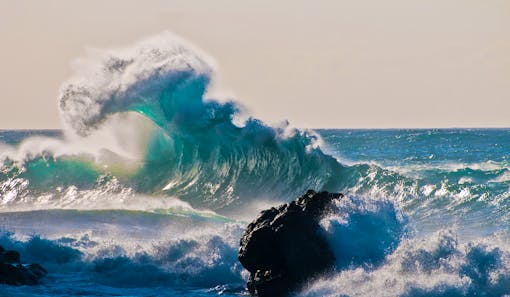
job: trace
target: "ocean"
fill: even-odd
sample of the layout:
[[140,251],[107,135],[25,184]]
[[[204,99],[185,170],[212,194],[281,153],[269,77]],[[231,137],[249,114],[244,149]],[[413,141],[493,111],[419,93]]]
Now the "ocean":
[[87,65],[62,85],[58,101],[63,130],[0,130],[0,246],[20,252],[23,263],[39,263],[50,272],[37,286],[0,286],[0,296],[243,296],[248,275],[237,259],[239,241],[245,227],[260,211],[296,199],[309,189],[341,192],[345,194],[321,220],[319,232],[327,239],[336,259],[334,270],[316,277],[304,286],[297,296],[510,296],[510,129],[394,129],[390,130],[296,129],[284,122],[274,127],[244,114],[236,101],[219,99],[208,92],[214,71],[207,60],[182,41],[165,35],[146,40],[129,48],[101,52],[80,61]]
[[[350,204],[339,207],[344,213],[326,219],[325,228],[341,255],[352,249],[347,262],[339,263],[339,270],[318,280],[302,292],[302,296],[501,296],[510,293],[509,206],[510,169],[509,165],[510,129],[336,130],[316,130],[322,149],[339,163],[338,173],[323,178],[341,180],[332,190],[348,193]],[[236,182],[226,173],[240,168],[225,168],[223,174],[235,191],[231,195],[221,179],[205,193],[198,189],[220,177],[197,177],[181,180],[183,172],[164,173],[179,190],[137,189],[135,185],[155,176],[140,177],[143,167],[126,176],[106,170],[83,156],[30,155],[26,151],[25,160],[14,162],[4,158],[0,178],[0,245],[20,251],[24,262],[39,262],[51,272],[40,286],[1,287],[0,294],[14,296],[243,296],[246,274],[237,260],[238,241],[246,224],[257,214],[243,209],[239,216],[233,215],[233,207],[224,205],[223,197],[240,209],[245,205],[253,209],[256,193],[252,193],[250,202],[235,194]],[[305,188],[317,188],[316,173],[293,172],[286,168],[277,179],[302,183],[298,192],[291,187],[275,190],[277,196],[269,197],[265,185],[274,186],[274,176],[268,176],[268,182],[259,171],[253,178],[257,181],[242,181],[255,192],[260,191],[263,203],[257,210],[295,198]],[[19,153],[28,147],[64,137],[60,130],[9,131],[5,130],[0,132],[1,144]],[[359,221],[354,217],[361,214],[384,228],[376,231],[370,221]],[[380,259],[368,265],[362,261],[381,251]],[[265,170],[274,175],[279,169],[268,166]],[[291,152],[287,152],[290,163],[295,159]],[[193,183],[203,185],[193,189]]]

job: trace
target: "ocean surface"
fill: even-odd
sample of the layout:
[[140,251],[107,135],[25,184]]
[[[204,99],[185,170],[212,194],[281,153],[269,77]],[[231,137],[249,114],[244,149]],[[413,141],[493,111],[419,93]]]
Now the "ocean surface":
[[182,41],[163,34],[127,48],[105,51],[81,60],[87,67],[78,70],[61,88],[58,103],[64,130],[0,131],[0,246],[20,251],[23,262],[42,264],[50,272],[40,285],[15,287],[0,285],[0,296],[242,296],[248,274],[237,260],[239,240],[246,225],[263,209],[293,200],[309,189],[343,192],[347,195],[321,220],[321,231],[329,242],[336,257],[336,269],[311,281],[296,296],[510,296],[510,129],[328,130],[295,129],[285,123],[275,127],[244,115],[236,101],[218,99],[207,91],[214,72],[208,61]]
[[[277,180],[297,179],[301,189],[275,189],[276,195],[269,198],[265,185],[274,186],[274,176],[256,175],[246,186],[261,192],[261,203],[257,205],[254,192],[248,201],[235,193],[236,182],[228,181],[235,191],[220,192],[223,180],[192,178],[182,181],[164,171],[167,182],[190,190],[137,189],[137,184],[156,177],[137,175],[144,171],[144,164],[133,173],[114,173],[83,156],[31,155],[25,152],[26,159],[17,163],[4,158],[0,175],[0,245],[21,251],[24,262],[39,262],[51,272],[39,287],[0,287],[0,295],[13,296],[242,296],[246,274],[236,259],[239,240],[244,227],[263,208],[293,199],[306,188],[317,188],[317,171],[310,174],[285,170]],[[302,296],[501,296],[510,293],[509,206],[510,169],[507,158],[510,154],[510,129],[340,130],[316,130],[322,149],[336,159],[338,172],[324,177],[340,181],[330,189],[347,193],[349,202],[339,206],[339,213],[325,219],[324,228],[340,255],[338,272],[318,280],[302,292]],[[51,130],[0,131],[1,144],[18,153],[34,143],[63,138],[63,132]],[[193,183],[210,184],[207,194],[193,187]],[[240,210],[237,216],[225,200],[231,201]],[[288,152],[288,163],[300,156]],[[225,175],[236,168],[225,168]]]

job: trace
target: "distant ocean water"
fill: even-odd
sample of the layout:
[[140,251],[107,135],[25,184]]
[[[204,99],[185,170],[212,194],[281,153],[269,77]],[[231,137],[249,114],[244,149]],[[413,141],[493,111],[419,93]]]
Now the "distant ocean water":
[[20,251],[23,262],[41,264],[50,272],[40,285],[16,287],[0,285],[0,296],[235,296],[247,294],[244,289],[247,273],[237,260],[238,241],[247,223],[254,219],[260,210],[295,199],[309,189],[343,192],[347,196],[336,204],[337,211],[322,218],[321,227],[336,257],[336,270],[309,282],[297,296],[502,296],[510,294],[510,166],[510,129],[339,130],[297,130],[286,125],[270,126],[257,119],[240,117],[237,102],[214,99],[207,91],[214,74],[208,61],[183,42],[164,35],[141,42],[129,48],[105,52],[84,61],[88,67],[77,73],[62,86],[58,102],[65,130],[0,131],[0,246]]

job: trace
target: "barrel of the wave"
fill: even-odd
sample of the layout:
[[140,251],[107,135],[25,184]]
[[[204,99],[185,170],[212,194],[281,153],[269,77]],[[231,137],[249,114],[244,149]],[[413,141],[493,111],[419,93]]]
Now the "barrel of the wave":
[[263,211],[256,220],[249,224],[241,240],[239,254],[239,259],[242,264],[251,274],[247,285],[250,295],[261,297],[284,297],[299,289],[309,279],[334,268],[335,257],[325,238],[318,232],[320,228],[319,223],[321,217],[330,207],[333,200],[341,199],[344,195],[325,192],[318,193],[310,189],[306,194],[296,200],[280,206]]

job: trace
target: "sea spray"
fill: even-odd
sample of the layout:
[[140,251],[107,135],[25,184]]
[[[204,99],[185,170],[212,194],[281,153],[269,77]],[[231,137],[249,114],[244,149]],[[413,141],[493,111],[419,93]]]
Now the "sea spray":
[[502,246],[495,236],[462,244],[458,242],[454,233],[450,230],[442,230],[423,239],[405,239],[393,254],[389,255],[382,265],[373,269],[361,267],[346,269],[316,282],[302,292],[299,296],[389,296],[403,296],[407,297],[430,296],[502,296],[510,292],[510,251],[506,245]]
[[[67,128],[64,139],[27,140],[19,146],[28,152],[10,160],[22,159],[2,180],[20,180],[27,184],[22,196],[39,195],[67,190],[71,185],[82,191],[98,187],[99,179],[108,176],[119,181],[127,188],[139,193],[162,196],[177,196],[196,206],[221,211],[235,210],[251,200],[262,198],[272,201],[287,201],[308,188],[335,190],[343,186],[345,175],[351,174],[340,164],[320,150],[320,137],[314,131],[293,129],[287,126],[271,127],[256,119],[249,118],[242,124],[238,123],[239,108],[235,102],[209,98],[207,91],[214,72],[209,59],[198,53],[192,46],[168,33],[164,34],[144,40],[128,48],[97,52],[82,61],[83,66],[61,88],[59,103],[62,118]],[[113,140],[100,136],[106,132]]]

